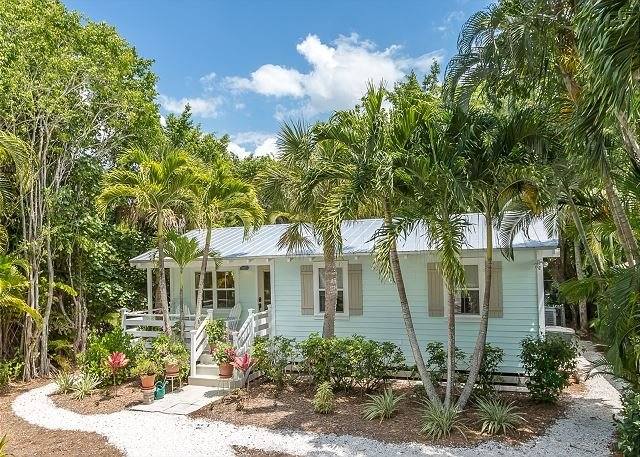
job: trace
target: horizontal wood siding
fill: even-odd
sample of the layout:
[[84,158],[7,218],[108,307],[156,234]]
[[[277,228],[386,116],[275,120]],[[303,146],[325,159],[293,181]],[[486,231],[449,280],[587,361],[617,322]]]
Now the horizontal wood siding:
[[[513,263],[502,259],[504,312],[502,318],[491,318],[489,322],[488,341],[502,348],[506,352],[502,368],[504,372],[517,373],[522,371],[519,359],[521,341],[524,336],[537,334],[537,315],[535,251],[516,251],[516,259]],[[369,256],[349,261],[362,264],[363,302],[363,315],[336,319],[336,335],[343,336],[358,334],[381,341],[391,341],[401,346],[407,357],[411,352],[407,342],[395,285],[380,280],[377,273],[372,268]],[[288,262],[284,260],[276,260],[275,289],[277,334],[302,340],[312,332],[322,332],[322,319],[312,315],[300,315],[300,264],[310,264],[309,259],[295,259]],[[444,317],[429,317],[427,311],[427,255],[408,255],[400,258],[415,327],[422,349],[431,340],[446,342],[446,322]],[[479,325],[477,319],[459,315],[457,322],[456,340],[459,347],[468,354],[473,350]]]

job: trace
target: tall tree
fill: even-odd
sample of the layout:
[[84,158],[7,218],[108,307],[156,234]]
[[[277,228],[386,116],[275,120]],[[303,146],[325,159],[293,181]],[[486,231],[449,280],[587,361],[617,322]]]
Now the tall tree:
[[130,203],[138,215],[146,218],[155,223],[157,240],[158,272],[158,286],[163,318],[163,328],[166,334],[171,334],[165,270],[165,244],[167,227],[177,224],[179,215],[187,213],[195,207],[197,182],[190,157],[182,151],[163,144],[151,150],[133,149],[124,154],[119,160],[121,167],[111,171],[106,175],[102,191],[97,200],[98,207],[104,213],[109,205]]
[[323,337],[330,338],[335,335],[335,319],[338,296],[336,258],[342,247],[341,225],[342,219],[336,219],[327,224],[323,223],[323,217],[332,194],[331,189],[338,183],[329,179],[319,184],[313,182],[314,176],[319,172],[321,165],[337,154],[336,142],[328,140],[318,141],[317,133],[302,123],[290,124],[284,123],[278,136],[279,160],[269,165],[260,177],[261,187],[268,200],[277,202],[286,209],[271,216],[290,220],[289,226],[279,241],[279,246],[293,252],[304,253],[315,242],[321,245],[323,251],[325,291],[324,302]]

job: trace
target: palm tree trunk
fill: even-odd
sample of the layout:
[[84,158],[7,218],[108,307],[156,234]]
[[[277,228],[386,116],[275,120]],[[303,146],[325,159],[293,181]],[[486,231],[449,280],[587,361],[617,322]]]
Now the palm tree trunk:
[[[581,299],[578,305],[580,326],[581,331],[586,333],[588,330],[588,322],[587,303],[585,299]],[[580,243],[577,239],[574,243],[574,253],[575,261],[576,273],[578,280],[582,280],[584,278],[584,274],[582,266],[582,259],[580,249]]]
[[337,287],[337,274],[335,252],[335,247],[333,243],[329,241],[323,240],[324,268],[325,294],[325,305],[323,325],[323,338],[333,338],[335,335],[335,322],[338,292]]
[[160,291],[160,300],[162,308],[163,322],[163,330],[168,335],[172,334],[169,312],[169,308],[166,285],[165,264],[164,244],[165,240],[164,229],[164,224],[161,212],[158,212],[158,225],[157,229],[158,239],[159,282],[158,286]]
[[448,408],[451,402],[451,398],[455,380],[455,371],[456,367],[455,352],[456,343],[455,340],[455,296],[453,290],[449,290],[448,297],[448,309],[447,316],[448,330],[447,353],[447,374],[445,395],[444,406]]
[[210,225],[207,225],[205,241],[203,252],[198,285],[196,304],[194,328],[198,328],[202,311],[203,293],[209,253],[210,249],[212,233],[212,229]]
[[[409,343],[418,373],[425,389],[427,396],[431,402],[437,405],[442,405],[432,382],[424,361],[417,338],[407,297],[401,268],[397,251],[395,240],[392,240],[389,250],[390,263],[394,281],[398,292],[402,316]],[[385,223],[391,224],[392,219],[388,209],[388,205],[385,201]]]
[[469,369],[468,377],[458,401],[456,407],[459,411],[463,410],[470,397],[481,367],[486,341],[488,325],[489,311],[489,307],[491,295],[493,250],[493,224],[491,212],[489,210],[485,212],[486,238],[486,249],[484,270],[485,275],[483,300],[480,315],[480,324],[477,338]]
[[185,315],[184,310],[184,268],[180,268],[180,282],[179,295],[180,317],[180,326],[181,338],[183,339],[185,338],[184,329],[185,331],[184,323],[184,319]]
[[611,176],[608,170],[603,175],[606,193],[616,230],[620,239],[620,243],[625,253],[625,256],[630,267],[640,263],[640,250],[634,235],[628,218],[620,201]]
[[569,189],[565,187],[570,205],[570,210],[573,221],[586,252],[593,269],[593,273],[597,276],[601,276],[601,268],[600,263],[595,256],[595,255],[590,247],[586,236],[586,232],[582,223],[577,207]]

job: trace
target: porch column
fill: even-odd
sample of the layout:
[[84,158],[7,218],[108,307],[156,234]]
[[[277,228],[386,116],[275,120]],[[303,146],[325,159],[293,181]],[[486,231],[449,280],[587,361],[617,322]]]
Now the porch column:
[[151,267],[147,267],[146,272],[147,270],[147,306],[148,312],[149,314],[153,313],[153,278],[152,269]]

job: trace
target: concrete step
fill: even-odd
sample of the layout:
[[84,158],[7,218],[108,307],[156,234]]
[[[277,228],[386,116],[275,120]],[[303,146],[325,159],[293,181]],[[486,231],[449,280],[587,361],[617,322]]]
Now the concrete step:
[[215,364],[209,364],[201,363],[196,365],[196,375],[218,375],[219,373],[219,369],[217,365]]
[[242,382],[239,380],[231,378],[232,379],[225,379],[221,378],[217,375],[204,375],[198,374],[194,376],[189,376],[188,381],[189,384],[199,386],[214,387],[226,389],[232,389],[236,388],[241,387]]

